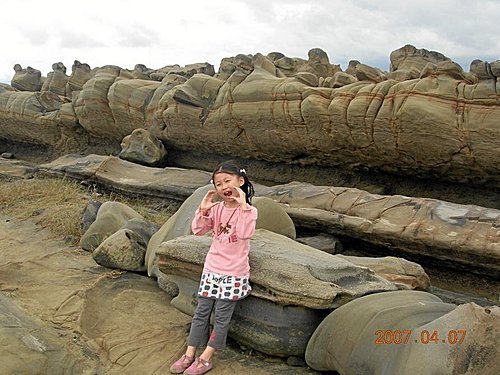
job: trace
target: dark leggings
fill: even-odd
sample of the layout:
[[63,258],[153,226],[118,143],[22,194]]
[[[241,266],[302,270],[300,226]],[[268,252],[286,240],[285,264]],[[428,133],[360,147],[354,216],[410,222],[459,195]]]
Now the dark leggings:
[[[227,301],[202,297],[198,297],[198,303],[192,321],[188,342],[188,346],[201,347],[206,345],[218,350],[225,348],[227,335],[229,328],[230,321],[236,305],[236,301]],[[209,337],[210,317],[214,308],[214,327]]]

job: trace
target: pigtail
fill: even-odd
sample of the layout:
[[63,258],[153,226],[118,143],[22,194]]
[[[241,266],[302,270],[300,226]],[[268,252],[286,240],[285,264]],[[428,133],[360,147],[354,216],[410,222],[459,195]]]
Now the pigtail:
[[242,187],[240,188],[245,192],[246,198],[246,202],[247,204],[251,204],[251,200],[255,193],[253,185],[250,181],[244,169],[240,170],[241,175],[244,179],[244,183]]

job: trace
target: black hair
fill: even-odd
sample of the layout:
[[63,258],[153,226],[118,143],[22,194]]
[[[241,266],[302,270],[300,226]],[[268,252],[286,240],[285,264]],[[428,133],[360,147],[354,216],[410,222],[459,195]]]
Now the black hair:
[[212,176],[212,184],[217,173],[226,173],[236,175],[244,178],[244,183],[241,187],[246,196],[246,200],[247,204],[251,204],[251,200],[254,195],[254,188],[247,175],[245,169],[239,167],[235,161],[231,160],[220,163],[214,170]]

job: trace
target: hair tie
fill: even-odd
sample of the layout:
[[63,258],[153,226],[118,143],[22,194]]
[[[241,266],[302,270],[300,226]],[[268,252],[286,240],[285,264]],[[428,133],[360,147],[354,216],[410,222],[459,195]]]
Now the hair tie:
[[240,173],[242,173],[246,174],[246,173],[245,169],[241,168],[243,169],[240,169]]

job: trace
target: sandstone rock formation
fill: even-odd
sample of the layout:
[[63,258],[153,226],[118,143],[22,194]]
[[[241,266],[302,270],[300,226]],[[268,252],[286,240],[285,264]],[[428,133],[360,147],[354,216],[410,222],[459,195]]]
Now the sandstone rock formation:
[[72,66],[72,72],[66,85],[66,96],[72,98],[73,98],[73,92],[77,92],[83,89],[83,85],[96,73],[93,72],[88,64],[75,60]]
[[[262,229],[258,229],[251,243],[250,258],[252,293],[247,302],[239,304],[231,330],[230,335],[245,344],[260,351],[279,356],[303,355],[309,338],[315,328],[320,322],[324,314],[321,310],[334,308],[364,294],[396,289],[395,285],[377,276],[370,270],[301,244],[281,235]],[[171,303],[185,313],[193,314],[195,305],[194,297],[197,291],[204,260],[210,246],[211,237],[205,236],[199,237],[191,235],[180,237],[161,243],[156,253],[156,264],[159,271],[178,287],[179,294]]]
[[492,276],[500,275],[500,233],[497,228],[500,217],[500,211],[472,205],[460,205],[432,199],[377,195],[355,189],[315,186],[304,183],[292,183],[271,187],[261,187],[258,191],[259,195],[269,197],[285,205],[285,209],[295,222],[308,228],[312,228],[336,235],[347,236],[393,249],[397,252],[403,249],[417,258],[430,260],[429,256],[444,264],[456,263],[451,267],[459,267],[469,271],[482,272],[486,270]]
[[97,214],[96,220],[92,223],[88,229],[83,235],[80,241],[80,245],[84,250],[93,251],[107,238],[119,230],[131,219],[139,219],[144,220],[143,217],[131,208],[120,202],[107,201],[101,206]]
[[395,284],[400,289],[414,289],[425,290],[429,288],[431,284],[428,276],[421,265],[407,260],[403,258],[389,257],[371,257],[349,256],[337,254],[337,256],[359,266],[367,267],[372,270],[378,275]]
[[[92,251],[92,256],[97,263],[105,267],[123,270],[138,271],[146,271],[145,256],[148,244],[151,237],[158,229],[156,225],[139,218],[133,218],[128,220],[115,232],[111,234],[100,243],[99,246]],[[96,218],[97,222],[96,226],[102,226],[108,230],[109,225],[101,216]],[[101,231],[97,228],[93,228],[94,232]],[[106,211],[111,208],[105,206]],[[113,206],[113,210],[118,209]]]
[[[18,114],[24,112],[21,107],[12,108],[10,104],[17,93],[7,92],[0,93],[0,114],[2,118],[0,137],[19,141],[54,145],[59,150],[81,150],[89,142],[113,142],[116,146],[137,127],[149,130],[171,148],[178,151],[222,154],[292,164],[334,166],[359,172],[366,170],[467,183],[500,185],[498,143],[500,107],[498,103],[498,68],[475,62],[470,73],[463,72],[462,68],[441,54],[406,46],[391,53],[391,70],[388,74],[355,61],[347,71],[358,79],[338,75],[340,69],[329,63],[327,54],[318,49],[311,49],[308,60],[292,59],[275,52],[269,55],[240,55],[222,60],[218,74],[213,75],[209,66],[202,64],[183,71],[176,67],[168,67],[155,73],[165,73],[161,82],[153,80],[147,67],[142,68],[144,79],[137,79],[133,72],[113,66],[97,68],[92,78],[87,80],[80,91],[72,91],[74,98],[68,105],[34,110],[33,116],[20,124]],[[41,132],[66,141],[50,142],[41,137],[28,136],[27,126],[47,129]],[[74,139],[82,137],[82,133],[90,138],[80,142]]]
[[[335,308],[362,295],[379,291],[396,290],[393,284],[377,276],[367,268],[358,266],[332,255],[325,253],[264,229],[257,229],[254,237],[251,241],[250,261],[253,296],[272,301],[282,305],[295,305],[318,309],[328,309]],[[163,242],[156,253],[159,270],[166,274],[183,275],[199,281],[205,256],[210,246],[211,238],[206,236],[199,237],[190,235]],[[290,284],[284,280],[293,280]]]
[[29,66],[24,70],[20,64],[15,64],[14,68],[15,74],[11,81],[11,86],[16,89],[20,91],[40,91],[43,83],[42,76],[40,71]]
[[160,168],[146,167],[123,160],[117,157],[96,155],[92,154],[82,158],[78,155],[67,155],[46,164],[40,166],[43,171],[55,175],[66,176],[81,180],[87,180],[91,182],[104,184],[124,192],[137,193],[165,198],[174,201],[181,202],[194,192],[198,188],[206,184],[210,179],[210,173],[198,170],[188,170],[180,168]]
[[500,312],[499,307],[482,308],[472,303],[458,306],[443,303],[440,299],[428,293],[412,291],[400,291],[375,294],[359,298],[337,309],[324,319],[312,336],[306,350],[306,362],[313,368],[320,371],[336,371],[342,374],[375,374],[430,373],[449,374],[455,373],[472,374],[496,374],[500,369],[496,359],[499,353],[498,340],[500,333],[498,323]]
[[43,84],[41,91],[48,91],[61,96],[66,96],[66,87],[68,83],[70,78],[66,74],[66,68],[62,62],[53,63],[52,67],[53,71],[48,74],[46,79]]
[[[498,230],[499,210],[473,205],[461,205],[433,199],[407,197],[398,195],[376,195],[357,189],[313,185],[295,182],[271,187],[255,184],[257,197],[267,197],[279,203],[297,226],[344,237],[349,237],[365,243],[390,249],[397,255],[411,256],[415,259],[479,273],[487,272],[491,277],[499,276],[500,240]],[[115,157],[91,156],[79,159],[75,156],[68,156],[39,167],[46,173],[64,175],[105,184],[119,190],[161,197],[182,202],[198,188],[205,185],[211,177],[209,172],[171,168],[151,168],[124,161]],[[186,226],[176,226],[177,230],[185,231]],[[184,219],[184,225],[190,221],[187,215]]]

